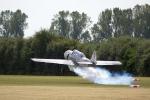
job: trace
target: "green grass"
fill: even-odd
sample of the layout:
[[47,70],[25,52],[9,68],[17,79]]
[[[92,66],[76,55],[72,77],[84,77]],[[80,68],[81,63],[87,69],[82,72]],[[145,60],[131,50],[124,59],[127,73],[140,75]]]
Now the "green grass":
[[139,84],[142,86],[140,87],[145,87],[150,88],[150,77],[138,77],[139,80],[140,78]]
[[[16,86],[20,85],[21,86],[26,85],[45,86],[51,86],[49,85],[56,86],[91,86],[102,87],[100,86],[107,87],[126,87],[128,86],[114,85],[116,86],[108,85],[102,85],[94,84],[81,78],[82,77],[74,76],[30,76],[14,75],[0,75],[0,86]],[[139,77],[140,81],[139,82],[142,88],[143,87],[150,88],[150,78],[148,77]]]
[[129,86],[125,86],[117,85],[116,86],[110,85],[99,85],[91,83],[90,82],[85,80],[80,77],[63,76],[31,76],[11,75],[0,75],[0,100],[79,100],[77,99],[84,100],[149,100],[150,98],[150,78],[146,77],[140,77],[139,76],[141,88],[129,88]]
[[62,85],[66,86],[71,85],[69,86],[84,85],[93,85],[93,84],[88,82],[88,81],[81,79],[83,78],[72,76],[30,76],[14,75],[0,75],[0,85],[39,85],[37,86],[46,85],[44,86],[51,85],[59,85],[64,86]]

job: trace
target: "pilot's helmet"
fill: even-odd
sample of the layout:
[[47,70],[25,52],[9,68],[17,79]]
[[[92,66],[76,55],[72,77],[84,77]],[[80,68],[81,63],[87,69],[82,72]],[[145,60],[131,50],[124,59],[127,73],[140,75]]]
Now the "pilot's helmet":
[[68,59],[69,55],[72,54],[73,51],[71,50],[67,50],[66,52],[65,50],[64,57],[66,59]]

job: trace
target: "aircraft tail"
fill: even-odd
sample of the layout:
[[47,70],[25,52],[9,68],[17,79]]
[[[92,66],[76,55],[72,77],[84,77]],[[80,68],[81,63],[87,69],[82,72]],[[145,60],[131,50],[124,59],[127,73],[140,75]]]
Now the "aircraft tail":
[[96,64],[97,56],[96,55],[96,51],[94,51],[91,57],[91,62],[94,64]]

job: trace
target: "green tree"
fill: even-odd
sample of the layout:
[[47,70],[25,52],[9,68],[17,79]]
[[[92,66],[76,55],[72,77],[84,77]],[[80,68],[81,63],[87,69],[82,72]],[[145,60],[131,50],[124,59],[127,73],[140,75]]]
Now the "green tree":
[[126,10],[122,10],[122,13],[121,24],[122,22],[121,27],[121,33],[122,35],[126,35],[132,37],[133,37],[133,18],[132,9],[124,9]]
[[31,49],[32,47],[34,57],[45,57],[46,53],[47,43],[48,45],[49,41],[51,41],[50,37],[50,33],[45,30],[40,30],[42,31],[37,32],[32,41],[31,47],[32,45]]
[[150,60],[150,53],[146,55],[145,56],[145,57],[143,61],[143,68],[144,66],[143,71],[144,69],[143,74],[145,76],[150,76],[150,62],[149,64]]
[[29,75],[30,74],[34,74],[32,72],[34,68],[34,66],[32,64],[31,58],[33,57],[33,53],[31,45],[32,43],[33,38],[28,38],[30,39],[24,39],[24,44],[23,42],[22,49],[20,51],[20,66],[22,69],[22,74],[28,74]]
[[21,37],[21,39],[24,35],[24,30],[27,26],[26,19],[27,19],[27,15],[26,14],[21,12],[21,10],[17,10],[16,12],[12,12],[9,10],[5,10],[7,11],[2,11],[0,15],[0,36],[7,37]]
[[118,37],[122,35],[123,35],[122,30],[122,24],[125,24],[123,23],[122,22],[123,14],[122,10],[118,8],[114,8],[113,11],[113,23],[112,21],[113,29],[113,33],[114,37]]
[[21,10],[17,10],[16,13],[15,11],[12,17],[10,25],[11,25],[11,32],[13,37],[23,37],[24,35],[24,30],[27,26],[27,21],[26,23],[27,15],[26,14],[21,12]]
[[83,41],[90,41],[91,39],[90,33],[89,33],[88,29],[87,29],[91,22],[89,17],[84,13],[80,14],[79,12],[75,11],[71,13],[68,12],[70,11],[60,11],[59,13],[55,15],[55,17],[52,22],[51,24],[50,31],[51,33],[61,35],[59,36],[63,36],[69,38],[78,40]]
[[125,35],[132,36],[133,36],[133,17],[132,10],[130,9],[126,9],[122,10],[118,8],[114,8],[113,11],[113,16],[112,21],[113,19],[112,23],[113,29],[113,33],[114,37],[117,37]]
[[92,39],[90,35],[89,31],[84,31],[86,32],[82,33],[81,37],[81,41],[86,42],[90,42]]
[[90,34],[86,32],[86,30],[90,23],[91,22],[89,17],[84,13],[80,14],[79,12],[75,11],[70,14],[71,18],[71,35],[70,33],[71,37],[72,38],[77,40],[81,40],[81,36],[83,39],[84,37],[86,38],[84,39],[85,41],[87,37],[88,36],[90,35],[87,35],[86,36],[86,37],[84,36],[86,35],[82,35],[83,34]]
[[101,13],[100,13],[97,24],[96,23],[92,29],[93,29],[93,32],[92,32],[94,36],[95,37],[102,40],[105,39],[112,37],[112,10],[106,9],[106,10]]
[[134,24],[134,32],[133,30],[135,37],[139,37],[150,38],[150,33],[149,35],[150,31],[150,27],[149,29],[150,25],[150,18],[149,20],[150,16],[150,7],[147,3],[146,5],[140,6],[141,5],[136,5],[133,9],[133,15],[134,19],[133,22],[134,20],[133,26]]
[[2,11],[0,15],[0,36],[7,37],[11,36],[11,25],[10,25],[13,14],[14,13],[9,10],[5,10],[7,11]]
[[68,17],[69,19],[69,11],[64,12],[66,11],[61,11],[57,14],[56,14],[54,19],[53,20],[51,24],[50,31],[51,32],[56,34],[60,34],[58,35],[63,36],[69,38],[70,34],[70,23]]

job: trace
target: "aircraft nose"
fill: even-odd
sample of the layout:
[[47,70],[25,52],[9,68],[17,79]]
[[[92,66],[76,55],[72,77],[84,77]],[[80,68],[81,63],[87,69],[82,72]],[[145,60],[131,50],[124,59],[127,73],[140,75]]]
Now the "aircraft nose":
[[64,54],[64,58],[67,59],[68,59],[69,56],[72,52],[72,50],[67,50]]

